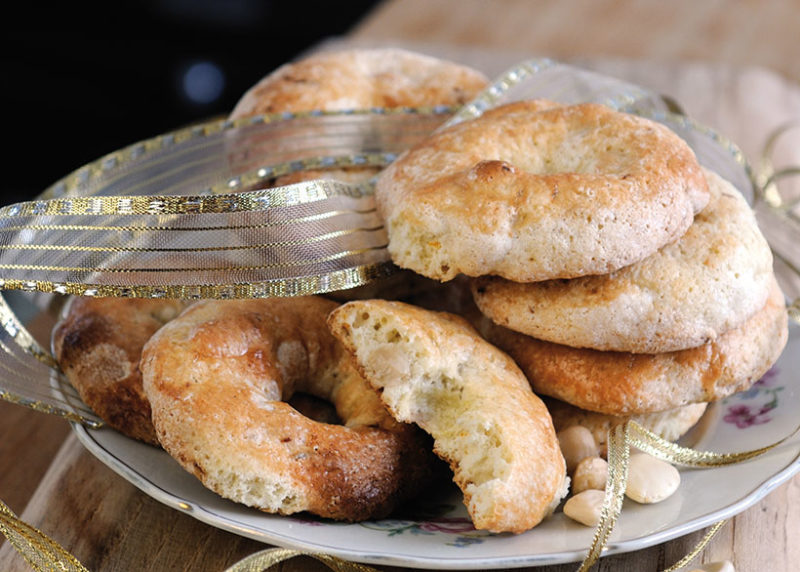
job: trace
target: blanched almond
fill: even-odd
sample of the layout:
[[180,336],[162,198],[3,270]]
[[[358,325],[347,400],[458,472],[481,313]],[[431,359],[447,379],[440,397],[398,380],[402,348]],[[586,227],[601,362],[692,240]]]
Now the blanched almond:
[[590,527],[596,526],[600,519],[605,495],[604,491],[593,489],[588,489],[569,498],[566,502],[563,509],[564,514],[573,520]]
[[583,458],[575,469],[572,479],[572,489],[573,495],[591,489],[598,490],[604,490],[608,476],[608,464],[606,460],[597,456]]
[[680,483],[680,474],[676,468],[670,464],[645,453],[635,453],[630,456],[626,495],[633,500],[642,503],[654,503],[662,501],[672,495],[677,489]]
[[580,461],[587,457],[593,456],[597,456],[597,444],[590,430],[585,427],[578,425],[573,425],[557,433],[559,444],[566,463],[568,473],[572,474]]

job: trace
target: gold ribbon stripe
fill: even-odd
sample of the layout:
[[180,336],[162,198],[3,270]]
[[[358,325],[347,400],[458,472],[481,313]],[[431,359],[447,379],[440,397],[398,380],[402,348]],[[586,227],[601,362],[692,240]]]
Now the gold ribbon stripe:
[[[629,420],[612,428],[609,432],[608,441],[608,476],[601,515],[588,553],[578,570],[582,572],[588,571],[600,558],[622,509],[627,482],[630,448],[634,447],[642,451],[674,464],[699,468],[711,468],[744,462],[759,456],[779,446],[800,433],[800,426],[781,440],[754,450],[735,453],[720,453],[693,450],[667,440],[648,430],[635,421]],[[667,572],[677,570],[685,565],[700,552],[725,522],[721,521],[714,525],[696,547],[676,565],[667,569]]]
[[369,185],[355,186],[329,179],[292,184],[272,189],[255,190],[233,194],[175,196],[171,195],[146,196],[142,195],[106,196],[59,198],[14,204],[0,208],[0,220],[27,217],[89,216],[146,215],[226,214],[240,212],[261,212],[284,207],[320,201],[340,196],[358,198],[371,194]]
[[[24,244],[0,245],[0,250],[40,251],[55,250],[53,251],[124,253],[151,253],[155,251],[167,253],[206,252],[220,252],[254,250],[260,250],[290,246],[310,245],[315,243],[365,232],[376,232],[384,229],[383,225],[368,227],[358,227],[339,230],[305,238],[261,243],[250,243],[242,245],[226,246],[178,247],[161,247],[157,249],[141,247],[95,246],[66,245],[52,244]],[[385,244],[371,248],[385,248]],[[29,266],[26,268],[44,268],[39,266]]]
[[46,572],[60,571],[65,572],[89,572],[75,557],[41,531],[20,520],[6,504],[0,501],[0,530],[11,544],[24,558],[35,571]]
[[[333,155],[349,155],[362,144],[362,134],[365,126],[370,129],[385,151],[395,148],[399,151],[428,134],[454,111],[445,105],[431,107],[353,110],[324,112],[317,111],[270,114],[235,121],[220,120],[180,130],[137,143],[109,154],[75,171],[46,190],[40,198],[48,199],[69,194],[97,194],[97,179],[102,179],[102,189],[126,188],[127,194],[133,194],[142,189],[130,176],[144,172],[143,162],[151,170],[157,170],[159,181],[176,173],[164,165],[199,165],[187,159],[187,153],[207,157],[199,164],[206,164],[221,156],[221,152],[207,153],[208,149],[241,152],[244,147],[258,149],[260,153],[249,153],[245,160],[257,167],[257,159],[267,154],[272,157],[288,156],[282,168],[265,168],[259,177],[266,178],[291,172],[290,164],[309,151],[302,139],[314,142],[326,131],[320,127],[334,127],[336,137],[348,140],[335,142],[322,158],[304,157],[308,168],[328,168],[341,166]],[[178,170],[180,176],[175,186],[161,186],[165,194],[184,194],[181,189],[197,187],[202,178]],[[229,187],[234,187],[254,180],[233,176],[224,183]],[[286,143],[292,143],[290,154],[285,151]]]
[[226,230],[238,231],[243,230],[253,230],[315,222],[346,215],[360,215],[373,214],[377,212],[375,207],[361,209],[344,209],[332,210],[305,216],[291,218],[279,221],[267,221],[256,224],[239,224],[208,226],[121,225],[115,226],[107,225],[65,224],[39,224],[16,226],[6,226],[0,227],[0,232],[17,232],[25,230],[40,231],[105,231],[139,233],[154,232],[200,232]]

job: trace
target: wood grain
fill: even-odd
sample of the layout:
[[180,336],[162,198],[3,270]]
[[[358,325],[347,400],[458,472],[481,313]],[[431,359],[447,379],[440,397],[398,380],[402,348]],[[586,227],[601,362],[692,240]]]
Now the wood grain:
[[0,458],[3,462],[0,466],[0,497],[15,512],[23,511],[32,496],[42,476],[52,461],[62,442],[70,432],[66,422],[56,417],[42,414],[38,415],[23,407],[0,400],[0,433],[3,437],[0,441]]
[[390,41],[435,42],[456,46],[527,52],[531,55],[564,58],[587,56],[599,58],[640,58],[656,63],[683,61],[709,61],[745,66],[750,65],[767,67],[794,81],[800,81],[800,60],[797,56],[797,39],[800,26],[800,3],[790,0],[739,1],[735,0],[671,0],[667,2],[648,0],[493,0],[396,0],[383,3],[349,34],[349,38]]

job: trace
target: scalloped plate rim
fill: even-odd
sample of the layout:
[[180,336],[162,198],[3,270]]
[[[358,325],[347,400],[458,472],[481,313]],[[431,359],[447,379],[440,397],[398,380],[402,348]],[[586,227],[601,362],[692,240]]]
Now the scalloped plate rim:
[[[172,462],[165,452],[127,438],[109,428],[94,430],[73,422],[72,427],[78,439],[91,453],[115,472],[149,496],[162,503],[215,527],[255,540],[300,550],[320,551],[342,558],[363,563],[434,569],[477,569],[518,567],[577,562],[582,560],[587,549],[517,554],[446,556],[422,552],[414,554],[394,553],[388,550],[349,549],[335,544],[325,544],[322,534],[313,534],[300,526],[299,534],[291,535],[269,526],[269,518],[287,519],[268,514],[264,529],[215,512],[212,507],[184,498],[181,491],[169,490],[154,482],[143,471],[125,460],[125,450],[114,450],[114,438],[127,447],[143,447],[163,455]],[[747,485],[747,491],[730,501],[691,519],[633,538],[612,539],[607,545],[604,556],[640,550],[693,532],[740,513],[755,504],[800,471],[800,439],[796,437],[773,451],[786,454],[789,447],[793,456],[770,474],[759,477]],[[781,357],[786,359],[800,348],[800,328],[791,325],[789,342]],[[778,378],[800,389],[800,377],[790,372]],[[718,429],[722,420],[717,410],[712,424]],[[313,527],[313,532],[319,533],[332,523]],[[103,430],[116,436],[111,440],[103,436]],[[790,407],[783,406],[783,414],[791,415]],[[763,457],[749,461],[757,464]],[[536,529],[525,534],[536,534]],[[719,470],[707,469],[702,472]]]

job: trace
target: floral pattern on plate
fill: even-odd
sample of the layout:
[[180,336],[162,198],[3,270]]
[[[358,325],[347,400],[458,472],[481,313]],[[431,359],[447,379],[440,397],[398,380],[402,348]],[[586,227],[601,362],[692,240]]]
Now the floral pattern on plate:
[[779,372],[777,368],[773,367],[747,390],[736,394],[722,401],[726,407],[726,411],[722,418],[724,422],[735,425],[739,429],[745,429],[770,422],[773,418],[774,410],[779,406],[779,394],[785,387],[777,384],[779,377]]

